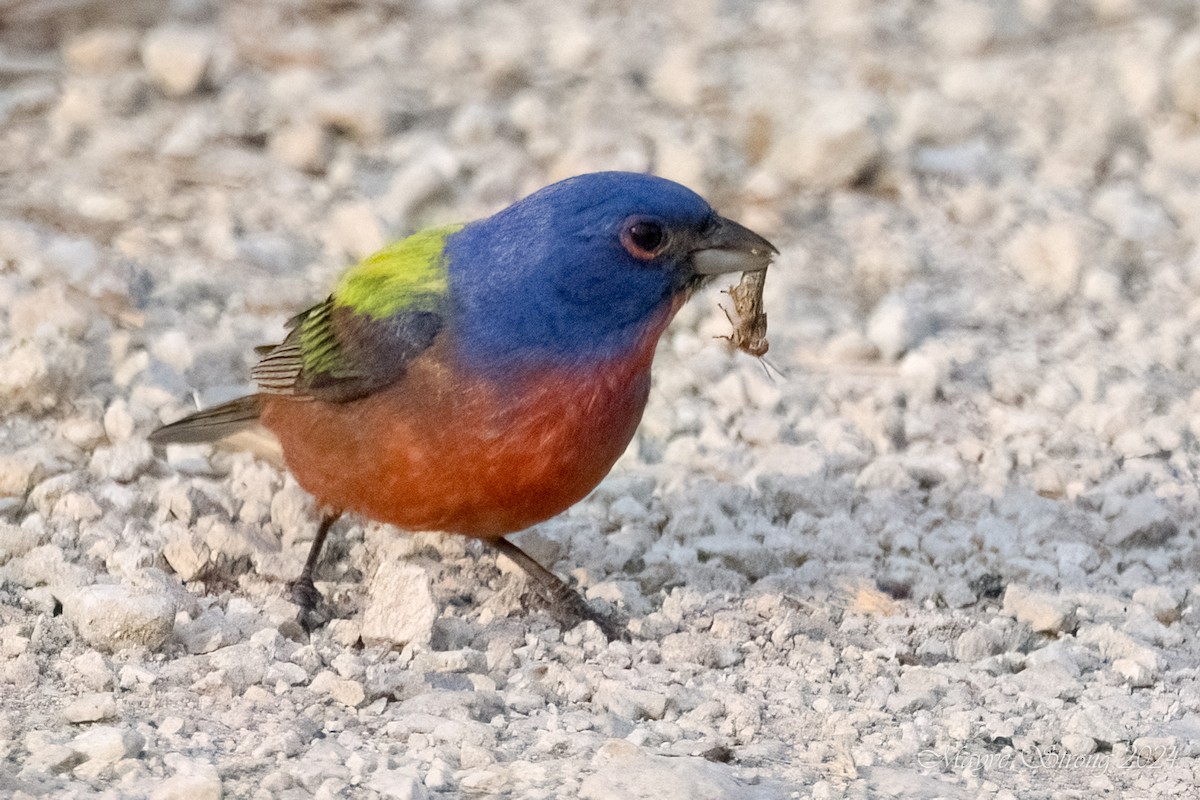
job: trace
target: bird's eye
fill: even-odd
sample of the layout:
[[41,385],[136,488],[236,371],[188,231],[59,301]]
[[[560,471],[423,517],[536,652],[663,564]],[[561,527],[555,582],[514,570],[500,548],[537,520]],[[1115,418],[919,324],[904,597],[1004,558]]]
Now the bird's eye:
[[621,241],[626,250],[636,258],[643,260],[650,260],[656,257],[663,248],[667,239],[666,231],[661,224],[654,220],[642,219],[635,219],[626,224],[621,234]]

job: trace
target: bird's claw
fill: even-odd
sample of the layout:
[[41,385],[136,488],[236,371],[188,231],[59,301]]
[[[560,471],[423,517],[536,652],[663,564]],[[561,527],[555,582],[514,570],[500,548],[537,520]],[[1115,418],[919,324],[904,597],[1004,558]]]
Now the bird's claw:
[[586,618],[597,625],[597,626],[609,642],[620,641],[631,644],[632,638],[627,626],[622,624],[612,617],[600,614],[597,612],[593,612]]
[[305,631],[310,633],[328,621],[327,616],[317,610],[323,601],[323,596],[319,593],[310,577],[302,576],[291,584],[290,593],[290,600],[299,607],[297,622]]
[[299,606],[302,611],[311,612],[318,606],[323,598],[311,579],[306,576],[302,576],[291,584],[290,591],[291,602]]
[[565,608],[558,608],[569,620],[576,623],[590,621],[594,623],[604,635],[609,642],[618,641],[631,642],[631,636],[626,625],[614,616],[604,614],[594,609],[575,592],[571,602],[567,603]]

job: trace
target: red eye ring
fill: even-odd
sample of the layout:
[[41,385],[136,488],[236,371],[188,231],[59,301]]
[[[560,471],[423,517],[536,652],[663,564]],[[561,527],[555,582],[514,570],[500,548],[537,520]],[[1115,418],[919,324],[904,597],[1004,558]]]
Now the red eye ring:
[[622,245],[630,255],[640,260],[649,261],[658,256],[665,248],[668,238],[665,227],[657,220],[641,217],[636,217],[627,221],[621,231],[620,238]]

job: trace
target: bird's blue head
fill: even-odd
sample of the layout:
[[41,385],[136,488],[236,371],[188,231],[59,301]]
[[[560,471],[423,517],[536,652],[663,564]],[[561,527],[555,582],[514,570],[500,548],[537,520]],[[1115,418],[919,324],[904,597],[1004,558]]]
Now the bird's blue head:
[[625,354],[640,341],[648,326],[678,298],[685,298],[714,274],[765,269],[776,249],[765,239],[716,213],[703,198],[678,183],[648,175],[617,171],[582,175],[548,186],[490,217],[468,225],[447,239],[446,248],[455,328],[462,355],[476,367],[507,372],[524,367],[584,365]]

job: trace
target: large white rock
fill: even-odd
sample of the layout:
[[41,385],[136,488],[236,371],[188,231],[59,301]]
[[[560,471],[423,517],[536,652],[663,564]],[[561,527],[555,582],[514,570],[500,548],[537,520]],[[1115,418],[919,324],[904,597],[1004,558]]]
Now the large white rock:
[[600,683],[593,697],[594,702],[617,716],[633,720],[644,719],[661,719],[665,712],[666,698],[664,694],[654,691],[634,689],[617,680],[605,680]]
[[381,644],[399,646],[409,643],[427,643],[431,640],[433,623],[438,615],[438,608],[434,600],[428,575],[419,567],[401,562],[385,561],[379,565],[369,584],[369,600],[363,616],[362,639],[369,646]]
[[761,796],[758,791],[737,782],[726,768],[697,757],[666,757],[649,755],[632,743],[622,740],[611,740],[600,748],[596,758],[601,767],[582,782],[578,796],[583,800],[734,800]]
[[1028,282],[1047,293],[1053,298],[1063,298],[1076,289],[1083,266],[1085,246],[1081,232],[1077,226],[1061,221],[1043,225],[1028,223],[1017,230],[1006,248],[1005,253],[1010,266]]
[[176,608],[174,600],[166,595],[141,592],[122,585],[98,584],[73,590],[62,597],[64,615],[76,628],[84,640],[101,650],[114,651],[136,646],[156,649],[173,630]]
[[829,189],[852,183],[861,176],[882,153],[882,143],[872,121],[878,106],[872,95],[856,93],[833,94],[811,105],[797,124],[789,124],[773,145],[766,158],[766,165],[771,172],[812,189]]
[[179,97],[192,93],[200,86],[208,69],[215,46],[215,40],[212,34],[203,30],[174,27],[162,27],[149,32],[143,41],[141,51],[143,64],[152,80],[168,95]]
[[94,722],[115,718],[117,714],[117,708],[114,696],[111,692],[99,692],[83,694],[63,708],[62,715],[65,720],[72,723]]
[[1007,587],[1003,603],[1004,610],[1028,625],[1036,632],[1056,633],[1073,626],[1076,618],[1074,605],[1065,599],[1033,591],[1016,584],[1012,584]]
[[135,755],[140,752],[145,743],[144,737],[134,731],[110,726],[95,726],[75,737],[70,744],[71,749],[91,761],[110,763]]
[[170,754],[166,760],[168,765],[175,771],[173,775],[160,783],[150,796],[151,800],[221,800],[223,793],[221,778],[215,766],[207,763],[187,760],[178,754]]
[[367,785],[369,789],[378,792],[380,796],[389,800],[424,800],[428,797],[428,793],[418,777],[410,772],[399,769],[378,769],[371,777]]
[[1176,108],[1185,113],[1200,117],[1200,35],[1193,34],[1181,40],[1170,60],[1168,81],[1172,99]]

